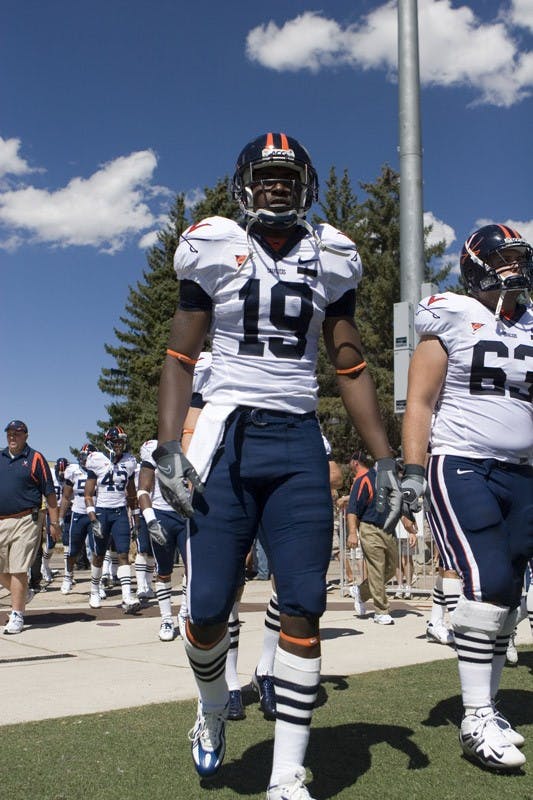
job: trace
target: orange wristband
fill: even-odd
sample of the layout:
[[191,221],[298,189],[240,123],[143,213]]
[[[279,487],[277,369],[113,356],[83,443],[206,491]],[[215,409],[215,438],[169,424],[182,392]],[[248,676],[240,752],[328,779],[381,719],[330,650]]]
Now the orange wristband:
[[172,357],[189,365],[194,366],[198,361],[198,359],[193,359],[183,354],[173,350],[167,348],[166,354]]
[[367,366],[367,362],[364,361],[359,364],[350,368],[346,369],[337,369],[336,374],[340,375],[344,375],[353,374],[362,370]]

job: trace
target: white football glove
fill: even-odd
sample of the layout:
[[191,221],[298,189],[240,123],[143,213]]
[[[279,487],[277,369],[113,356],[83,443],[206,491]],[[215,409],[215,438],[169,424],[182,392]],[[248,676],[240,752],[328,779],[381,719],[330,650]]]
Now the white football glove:
[[166,546],[167,542],[167,534],[165,530],[157,519],[152,519],[147,525],[150,537],[153,542],[161,546]]
[[376,461],[376,509],[379,514],[388,510],[388,514],[383,525],[383,530],[390,533],[394,532],[396,526],[401,516],[402,510],[402,497],[397,472],[397,466],[396,461],[392,458],[381,458]]
[[92,532],[94,537],[100,539],[104,538],[101,524],[100,520],[97,518],[90,522]]
[[425,476],[425,470],[423,466],[415,464],[406,464],[404,468],[404,473],[401,482],[401,488],[403,503],[403,513],[409,516],[419,511],[425,503],[429,502],[429,488]]
[[204,491],[204,486],[194,468],[183,452],[180,445],[177,441],[171,441],[161,445],[154,451],[153,456],[157,466],[157,474],[162,496],[174,509],[184,516],[189,517],[193,516],[193,509],[190,498],[190,492],[186,482],[189,481],[194,489],[200,493]]

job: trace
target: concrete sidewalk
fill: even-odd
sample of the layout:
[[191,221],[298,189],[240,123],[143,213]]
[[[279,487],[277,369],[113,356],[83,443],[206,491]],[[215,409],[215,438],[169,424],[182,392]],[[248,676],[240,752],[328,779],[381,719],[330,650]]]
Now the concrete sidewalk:
[[[0,690],[2,698],[1,725],[20,722],[107,711],[113,709],[194,698],[197,692],[181,639],[166,643],[159,640],[159,610],[155,600],[136,617],[124,616],[120,607],[120,589],[115,589],[97,611],[88,606],[89,572],[80,572],[72,594],[65,596],[60,593],[62,571],[47,590],[39,593],[27,608],[23,633],[14,636],[0,635]],[[329,593],[327,610],[322,620],[322,676],[348,675],[391,667],[456,657],[452,648],[428,643],[425,638],[425,623],[429,615],[430,598],[390,601],[395,625],[385,626],[374,624],[371,613],[362,619],[355,617],[351,599],[341,597],[338,588]],[[238,665],[242,686],[249,684],[262,647],[264,613],[270,594],[270,582],[250,581],[246,586],[241,607],[241,629]],[[177,613],[181,599],[181,571],[175,570],[172,610]],[[3,591],[0,595],[0,624],[4,624],[9,608],[9,597]],[[525,642],[529,634],[524,625],[519,627]],[[337,577],[332,563],[332,578]]]

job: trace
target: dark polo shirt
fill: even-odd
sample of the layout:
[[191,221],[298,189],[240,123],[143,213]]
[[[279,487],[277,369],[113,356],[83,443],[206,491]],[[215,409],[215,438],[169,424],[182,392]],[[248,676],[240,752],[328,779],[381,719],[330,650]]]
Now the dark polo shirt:
[[54,488],[51,470],[44,456],[39,452],[26,445],[21,453],[12,458],[7,447],[0,452],[0,517],[11,515],[27,510],[41,507],[42,497],[54,493]]

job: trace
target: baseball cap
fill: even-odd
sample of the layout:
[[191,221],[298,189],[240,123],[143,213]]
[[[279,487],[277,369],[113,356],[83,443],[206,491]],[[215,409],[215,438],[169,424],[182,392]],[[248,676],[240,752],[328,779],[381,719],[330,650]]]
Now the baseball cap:
[[11,429],[11,430],[22,431],[28,434],[28,429],[25,423],[20,420],[14,419],[9,422],[6,426],[4,430],[6,432]]

